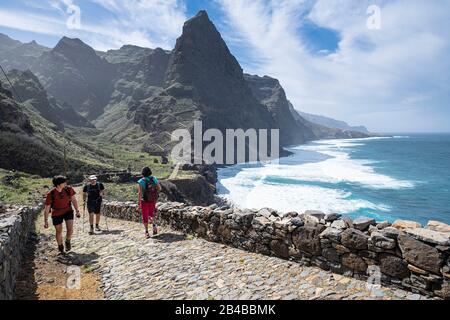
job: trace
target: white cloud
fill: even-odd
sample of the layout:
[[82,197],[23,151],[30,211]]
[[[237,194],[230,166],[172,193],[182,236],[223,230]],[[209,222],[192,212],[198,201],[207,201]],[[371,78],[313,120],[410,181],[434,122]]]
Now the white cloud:
[[[172,49],[176,39],[181,33],[183,24],[186,19],[186,9],[182,1],[176,0],[131,0],[127,1],[105,0],[90,0],[109,12],[110,16],[103,20],[88,21],[83,12],[83,2],[74,0],[48,0],[45,5],[41,3],[38,7],[34,6],[26,6],[31,10],[12,10],[0,9],[0,26],[49,35],[58,36],[78,37],[98,50],[106,50],[120,47],[125,44],[130,44],[153,48],[160,47],[167,49]],[[77,30],[68,29],[65,22],[69,16],[67,10],[70,5],[81,6],[81,28]],[[41,9],[39,13],[34,13],[33,9]],[[43,14],[42,9],[48,9]]]
[[114,20],[108,20],[108,27],[113,26],[138,33],[146,34],[154,45],[168,49],[172,49],[175,41],[181,33],[182,27],[187,18],[186,13],[186,8],[183,1],[177,0],[130,0],[126,1],[116,0],[93,0],[91,1],[101,6],[115,15]]
[[[327,0],[308,1],[270,0],[218,0],[227,19],[226,31],[252,47],[251,54],[259,64],[248,66],[247,71],[260,74],[266,74],[279,78],[296,108],[309,112],[322,114],[344,119],[354,123],[361,122],[378,131],[409,130],[431,130],[435,125],[437,130],[450,129],[448,124],[444,124],[441,117],[446,117],[450,123],[450,112],[442,113],[442,104],[449,104],[450,82],[448,74],[450,63],[448,56],[450,45],[450,3],[414,0],[376,1],[381,6],[382,30],[369,30],[366,26],[367,17],[366,10],[373,1]],[[306,46],[298,32],[304,21],[304,14],[319,26],[336,30],[342,38],[337,52],[329,55],[313,55],[306,50]],[[386,117],[383,121],[374,113]],[[434,118],[424,114],[434,113]],[[312,6],[311,12],[305,11]]]

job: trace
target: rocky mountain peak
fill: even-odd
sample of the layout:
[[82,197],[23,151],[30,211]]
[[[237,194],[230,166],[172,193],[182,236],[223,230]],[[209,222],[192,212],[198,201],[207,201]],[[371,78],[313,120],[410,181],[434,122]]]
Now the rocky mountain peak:
[[52,51],[54,53],[60,54],[73,61],[77,61],[82,62],[86,59],[93,60],[102,60],[96,53],[94,49],[77,38],[73,38],[63,37],[58,43]]
[[201,11],[194,17],[187,21],[184,25],[182,35],[178,39],[169,64],[166,79],[166,88],[178,82],[184,86],[189,86],[195,88],[198,95],[205,104],[214,105],[217,107],[225,107],[234,104],[235,106],[241,104],[235,101],[236,96],[229,94],[240,92],[239,96],[252,96],[244,80],[243,71],[235,57],[230,52],[225,42],[205,11]]

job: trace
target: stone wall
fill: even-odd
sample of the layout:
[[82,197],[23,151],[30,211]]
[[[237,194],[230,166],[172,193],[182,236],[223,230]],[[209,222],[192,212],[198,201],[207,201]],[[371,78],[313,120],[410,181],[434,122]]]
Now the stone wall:
[[14,298],[14,293],[17,276],[20,271],[20,266],[25,247],[29,234],[33,229],[36,216],[42,209],[42,205],[32,208],[28,207],[6,206],[1,206],[0,211],[0,300],[10,300]]
[[[313,265],[332,272],[360,279],[380,279],[382,284],[394,286],[416,293],[450,299],[450,226],[432,220],[424,229],[420,224],[409,221],[397,221],[393,224],[386,222],[376,223],[373,219],[361,218],[354,220],[335,214],[325,214],[315,211],[310,211],[300,214],[293,212],[283,216],[271,209],[253,210],[243,210],[213,205],[209,207],[191,207],[181,203],[159,203],[159,222],[178,230],[214,241],[224,243],[241,249],[291,260],[306,265]],[[111,217],[139,222],[141,219],[136,204],[112,202],[104,205],[104,213]]]

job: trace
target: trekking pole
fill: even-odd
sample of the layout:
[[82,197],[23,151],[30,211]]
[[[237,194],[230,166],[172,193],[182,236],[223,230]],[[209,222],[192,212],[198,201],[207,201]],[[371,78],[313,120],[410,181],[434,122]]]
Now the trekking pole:
[[107,228],[107,232],[109,232],[108,221],[107,223],[108,219],[106,214],[104,214],[106,227]]
[[82,225],[82,229],[84,235],[84,230],[85,218],[86,204],[87,203],[83,202],[83,210]]
[[105,216],[105,220],[107,231],[109,232],[108,222],[106,221],[108,221],[107,216],[106,214]]

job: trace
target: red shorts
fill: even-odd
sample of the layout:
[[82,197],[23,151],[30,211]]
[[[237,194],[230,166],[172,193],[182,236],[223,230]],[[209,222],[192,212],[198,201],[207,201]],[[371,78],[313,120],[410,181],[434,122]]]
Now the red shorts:
[[142,202],[141,203],[142,219],[144,224],[147,224],[149,221],[149,217],[153,219],[156,207],[156,203]]

